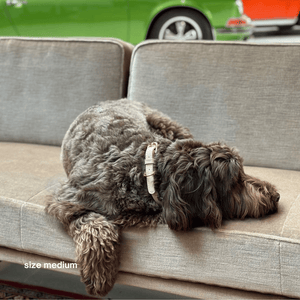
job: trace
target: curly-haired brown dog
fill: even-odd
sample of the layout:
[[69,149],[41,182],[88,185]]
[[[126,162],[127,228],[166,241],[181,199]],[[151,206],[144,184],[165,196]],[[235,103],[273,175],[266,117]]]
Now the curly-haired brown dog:
[[[69,128],[62,145],[62,162],[69,179],[47,204],[46,211],[62,222],[76,243],[77,262],[80,266],[82,279],[90,294],[103,296],[108,293],[113,286],[118,272],[119,229],[128,226],[154,226],[159,223],[166,223],[173,230],[188,230],[201,224],[216,228],[220,226],[223,219],[252,217],[257,218],[276,211],[278,205],[279,195],[273,185],[244,174],[242,159],[234,149],[219,143],[206,145],[193,139],[189,131],[163,114],[137,102],[122,99],[117,101],[109,101],[93,106],[80,115]],[[149,190],[154,175],[153,190],[150,195],[146,187],[149,179]],[[148,158],[145,166],[145,155],[147,151]]]

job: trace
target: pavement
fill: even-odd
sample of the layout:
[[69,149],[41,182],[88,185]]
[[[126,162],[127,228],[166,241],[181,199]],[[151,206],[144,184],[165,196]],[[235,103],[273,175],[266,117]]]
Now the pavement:
[[273,27],[259,27],[254,29],[254,32],[252,37],[247,40],[247,42],[264,43],[300,43],[300,25],[296,25],[291,28],[292,29],[286,30],[279,30],[279,28],[275,26]]

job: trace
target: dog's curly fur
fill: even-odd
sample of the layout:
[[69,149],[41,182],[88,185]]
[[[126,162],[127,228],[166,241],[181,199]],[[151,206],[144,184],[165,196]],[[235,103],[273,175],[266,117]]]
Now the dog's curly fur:
[[[69,179],[48,202],[46,211],[57,218],[65,227],[68,233],[76,243],[77,262],[80,266],[82,280],[86,285],[88,292],[93,295],[104,296],[112,289],[117,276],[119,260],[120,228],[131,226],[154,226],[165,223],[173,230],[188,230],[196,226],[205,225],[215,228],[220,227],[222,220],[227,219],[252,217],[257,218],[277,211],[279,196],[274,186],[269,183],[249,176],[244,173],[242,160],[237,151],[221,143],[204,144],[194,140],[189,130],[183,127],[162,113],[137,102],[122,99],[117,101],[107,101],[90,108],[80,115],[71,125],[63,141],[62,150],[62,162]],[[155,201],[147,190],[144,159],[147,146],[156,141],[159,145],[155,158],[155,187],[162,205]]]

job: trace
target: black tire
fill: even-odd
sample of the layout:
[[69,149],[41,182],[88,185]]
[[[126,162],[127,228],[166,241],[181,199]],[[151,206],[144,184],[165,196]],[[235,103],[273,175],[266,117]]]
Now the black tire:
[[213,40],[213,36],[211,27],[207,20],[201,14],[197,12],[192,10],[185,9],[179,8],[181,9],[174,9],[170,10],[163,14],[156,20],[151,29],[148,38],[151,39],[158,39],[181,40]]

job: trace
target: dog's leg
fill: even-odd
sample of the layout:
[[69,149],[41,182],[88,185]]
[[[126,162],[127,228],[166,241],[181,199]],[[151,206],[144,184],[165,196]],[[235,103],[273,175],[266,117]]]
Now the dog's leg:
[[189,129],[184,127],[175,121],[174,121],[166,115],[158,111],[153,111],[148,114],[147,114],[146,118],[148,123],[153,130],[158,134],[173,141],[177,139],[183,139],[194,138],[189,130]]
[[119,261],[119,227],[100,214],[88,210],[82,205],[78,203],[78,198],[80,194],[76,188],[66,183],[61,188],[53,197],[48,199],[47,204],[45,209],[47,213],[56,217],[64,226],[69,235],[75,240],[76,252],[76,262],[80,267],[81,275],[81,279],[86,285],[87,292],[93,295],[105,296],[112,288],[117,277]]
[[92,212],[79,218],[71,223],[69,228],[69,232],[76,244],[76,263],[81,267],[81,279],[83,283],[85,283],[87,292],[92,295],[105,296],[113,287],[117,276],[119,264],[119,230],[118,226],[114,225],[103,216],[96,213]]

